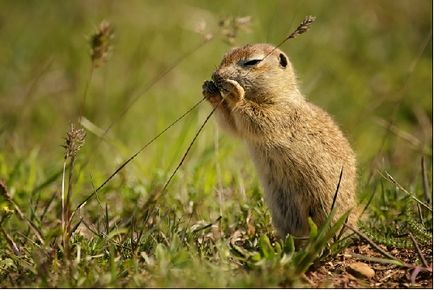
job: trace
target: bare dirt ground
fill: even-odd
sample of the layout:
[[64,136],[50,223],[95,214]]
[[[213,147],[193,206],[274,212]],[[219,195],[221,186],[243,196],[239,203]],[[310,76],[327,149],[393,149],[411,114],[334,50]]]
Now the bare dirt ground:
[[[307,279],[313,287],[318,288],[330,287],[337,288],[433,288],[432,277],[432,258],[433,252],[431,246],[423,247],[421,251],[429,267],[424,267],[419,256],[416,249],[400,249],[380,246],[385,250],[407,264],[408,268],[389,263],[381,262],[364,261],[358,258],[353,257],[354,254],[368,257],[385,258],[368,244],[359,241],[354,245],[346,249],[343,253],[332,259],[309,271],[306,275]],[[376,274],[369,278],[351,271],[350,265],[358,262],[366,263]]]

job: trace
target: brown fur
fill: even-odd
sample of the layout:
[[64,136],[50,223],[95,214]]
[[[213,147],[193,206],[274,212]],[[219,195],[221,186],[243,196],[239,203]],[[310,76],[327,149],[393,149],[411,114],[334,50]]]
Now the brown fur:
[[[317,225],[322,224],[330,210],[342,167],[343,175],[336,204],[337,216],[355,206],[356,174],[356,160],[350,145],[330,116],[323,110],[305,100],[299,90],[291,63],[283,52],[267,44],[255,44],[233,49],[226,54],[220,65],[213,75],[211,81],[204,81],[203,93],[213,106],[217,106],[223,97],[223,102],[216,111],[219,123],[226,129],[246,142],[265,190],[265,200],[272,213],[273,223],[282,237],[289,233],[296,236],[305,236],[309,230],[307,219],[309,215]],[[253,65],[246,65],[247,60],[261,60]],[[355,213],[350,216],[349,223],[354,224]]]

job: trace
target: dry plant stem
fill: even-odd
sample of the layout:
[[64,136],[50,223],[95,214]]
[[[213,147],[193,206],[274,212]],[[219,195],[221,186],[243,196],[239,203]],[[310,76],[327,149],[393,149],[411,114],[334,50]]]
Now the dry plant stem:
[[397,126],[391,123],[389,123],[385,120],[381,118],[375,118],[375,121],[381,126],[386,129],[391,131],[391,133],[392,133],[411,144],[414,148],[418,148],[420,147],[422,143],[418,138],[407,132],[401,129]]
[[17,213],[19,218],[27,223],[34,233],[35,235],[42,245],[45,245],[44,239],[43,239],[41,231],[38,228],[32,221],[25,216],[18,205],[12,198],[9,193],[5,184],[0,179],[0,195],[4,196],[14,207],[14,208]]
[[[109,125],[104,131],[101,137],[101,141],[103,139],[115,124],[121,120],[135,103],[147,92],[156,84],[167,75],[175,68],[185,59],[193,54],[203,46],[210,41],[210,39],[206,39],[191,50],[186,53],[180,57],[165,70],[160,74],[149,82],[145,87],[142,92],[132,99],[122,111]],[[98,147],[99,143],[95,146]]]
[[386,257],[393,260],[397,261],[403,264],[405,264],[405,263],[396,258],[392,255],[385,251],[369,238],[365,235],[351,226],[347,224],[344,224],[344,226],[351,230],[367,242],[378,251]]
[[52,196],[44,208],[40,217],[39,218],[40,222],[42,223],[46,214],[47,213],[49,208],[53,202],[57,195],[57,192],[54,192],[52,195]]
[[[63,168],[62,181],[62,227],[62,236],[63,250],[69,261],[70,255],[70,245],[69,241],[71,236],[70,228],[71,222],[70,216],[71,216],[71,201],[73,182],[72,183],[73,176],[74,166],[77,155],[84,143],[86,135],[84,129],[80,128],[76,129],[72,123],[69,132],[67,132],[64,145],[65,151]],[[68,162],[68,186],[65,194],[65,181],[67,164]]]
[[423,263],[424,267],[429,268],[429,266],[416,240],[412,233],[410,231],[409,235],[415,247],[420,259],[421,259],[422,263]]
[[65,212],[66,214],[65,205],[65,186],[66,168],[67,160],[65,157],[63,165],[62,181],[61,190],[61,221],[62,233],[63,233],[62,240],[64,244],[65,242],[64,238],[65,228]]
[[363,209],[357,220],[361,220],[360,219],[368,208],[374,197],[376,192],[376,187],[375,187],[367,203]]
[[426,169],[426,165],[424,156],[422,156],[421,161],[421,165],[423,184],[423,188],[425,199],[425,201],[429,204],[431,204],[431,198],[429,189],[427,173]]
[[110,234],[109,233],[109,221],[108,210],[108,206],[106,202],[105,209],[105,219],[106,235]]
[[[262,61],[266,59],[268,57],[277,49],[281,46],[287,41],[291,39],[296,38],[297,36],[302,34],[308,31],[312,23],[315,21],[316,17],[312,16],[306,16],[302,22],[299,25],[296,30],[289,35],[277,45],[267,54],[262,58]],[[251,72],[247,72],[246,75],[247,75]]]
[[101,234],[100,234],[90,227],[90,225],[86,223],[84,219],[81,219],[82,222],[86,228],[96,236],[101,237]]
[[262,59],[263,60],[270,55],[277,49],[290,39],[296,38],[298,36],[308,31],[313,22],[317,19],[313,16],[306,16],[296,29],[296,30],[289,35],[283,40]]
[[341,182],[343,174],[343,167],[341,167],[340,175],[339,178],[336,190],[334,196],[332,203],[332,205],[330,211],[330,213],[333,209],[335,205],[335,204],[338,194]]
[[424,224],[424,221],[422,209],[420,205],[421,204],[416,203],[418,213],[420,222],[423,224]]
[[83,218],[82,218],[71,228],[70,232],[71,236],[77,229],[82,222],[83,220]]
[[[70,159],[68,174],[68,188],[66,194],[66,199],[64,202],[64,196],[62,196],[62,213],[63,221],[62,225],[63,235],[63,244],[65,252],[67,257],[69,256],[69,242],[71,235],[71,224],[72,220],[70,219],[71,211],[71,203],[70,201],[72,193],[72,182],[73,172],[75,160],[75,156],[71,156]],[[64,177],[62,180],[62,192],[64,192]],[[64,163],[64,170],[66,167]]]
[[68,223],[66,224],[67,228],[68,231],[70,227],[69,216],[71,212],[71,203],[70,201],[72,193],[72,182],[73,172],[75,161],[75,156],[72,156],[70,162],[68,178],[68,188],[66,196],[66,212],[68,220]]
[[381,176],[397,186],[400,189],[404,192],[421,205],[425,207],[427,209],[432,212],[432,208],[431,208],[423,202],[420,200],[413,194],[409,192],[401,185],[386,171],[385,172],[387,176],[387,177],[382,174],[383,173],[379,172]]
[[134,154],[120,165],[104,182],[84,199],[76,208],[73,212],[71,216],[71,220],[74,215],[75,215],[76,211],[80,209],[88,201],[100,191],[114,176],[118,173],[130,162],[135,158],[145,149],[164,133],[172,127],[178,122],[195,109],[199,106],[199,104],[203,102],[205,98],[202,98],[202,99],[189,109],[183,114],[170,124],[162,131],[149,141]]
[[[105,138],[105,137],[115,124],[120,121],[134,104],[141,97],[147,92],[156,84],[180,64],[183,60],[187,58],[193,54],[213,38],[207,38],[197,46],[183,55],[168,68],[155,78],[147,84],[142,92],[132,99],[116,119],[110,123],[108,127],[104,131],[100,137],[94,148],[95,152]],[[174,121],[169,127],[171,127],[182,119],[195,108],[196,108],[198,104],[196,104],[191,108],[183,115],[179,118]],[[167,128],[155,137],[148,145],[151,143],[167,130]],[[89,162],[92,157],[90,157],[83,165],[83,167]],[[84,204],[81,203],[76,210]],[[88,200],[84,200],[83,203],[84,203]],[[108,178],[112,179],[112,176]],[[71,217],[74,215],[75,211],[74,212]]]
[[[104,138],[113,126],[124,117],[129,110],[136,101],[148,91],[157,83],[162,79],[175,68],[185,59],[194,53],[212,39],[206,39],[196,47],[182,56],[174,63],[167,69],[161,74],[148,83],[142,93],[138,95],[130,102],[116,119],[110,123],[108,127],[104,131],[99,141],[95,146],[95,150],[98,148]],[[147,147],[163,134],[169,129],[182,119],[195,109],[204,99],[204,98],[197,103],[189,109],[182,115],[173,122],[156,136],[147,143],[137,152],[122,164],[95,190],[84,200],[79,204],[73,212],[70,218],[72,219],[75,214],[75,212],[79,209],[99,191],[103,187],[120,171],[131,161]]]
[[[332,212],[335,206],[335,202],[336,202],[339,191],[340,186],[343,174],[343,167],[342,165],[341,169],[338,182],[335,193],[333,199],[329,215]],[[334,237],[335,242],[336,241],[339,240],[340,237],[344,230],[345,226],[343,225],[340,231],[337,236]],[[345,221],[345,225],[346,224],[348,220],[348,216]]]
[[89,89],[93,76],[95,68],[95,65],[93,61],[92,62],[90,69],[89,76],[87,79],[84,90],[83,95],[82,103],[80,109],[80,111],[78,117],[79,118],[86,115],[86,102]]
[[348,215],[338,234],[335,239],[335,241],[339,241],[343,234],[345,230],[345,225],[347,224],[349,217]]
[[218,107],[223,103],[224,99],[222,99],[218,105],[213,108],[213,109],[208,115],[196,133],[189,145],[181,160],[169,178],[166,182],[162,189],[158,191],[154,194],[149,197],[144,206],[144,209],[147,209],[149,205],[155,202],[166,190],[171,181],[183,163],[194,143],[203,129],[206,124],[209,120]]
[[407,264],[401,264],[401,263],[396,261],[396,260],[391,259],[387,259],[375,257],[366,256],[358,254],[352,253],[347,256],[348,255],[344,255],[347,257],[351,257],[357,259],[364,260],[364,261],[380,263],[385,264],[392,264],[398,266],[404,266],[409,268],[413,268],[413,267]]
[[192,233],[196,233],[200,231],[204,230],[210,227],[219,222],[222,218],[221,214],[213,223],[210,223],[206,225],[192,231]]
[[14,254],[18,256],[21,255],[20,251],[17,245],[14,241],[12,237],[4,230],[3,226],[0,225],[0,231],[4,236],[6,240],[6,241],[11,249],[14,253]]

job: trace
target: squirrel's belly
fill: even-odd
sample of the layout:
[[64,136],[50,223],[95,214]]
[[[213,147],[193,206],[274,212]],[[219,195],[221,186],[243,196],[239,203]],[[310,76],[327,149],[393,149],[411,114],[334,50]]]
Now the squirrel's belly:
[[310,180],[309,183],[304,180],[305,176],[303,172],[305,165],[299,164],[288,154],[280,153],[276,155],[271,155],[269,150],[267,155],[262,148],[248,146],[257,169],[259,177],[264,188],[265,194],[264,199],[271,212],[274,224],[281,236],[285,236],[288,233],[298,236],[306,235],[309,229],[307,217],[315,213],[311,211],[318,206],[316,200],[312,197],[310,188],[315,181]]

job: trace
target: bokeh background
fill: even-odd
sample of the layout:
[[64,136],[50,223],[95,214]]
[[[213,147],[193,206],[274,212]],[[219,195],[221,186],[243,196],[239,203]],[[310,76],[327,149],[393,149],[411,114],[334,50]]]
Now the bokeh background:
[[[430,165],[432,153],[432,11],[430,1],[394,1],[252,1],[247,4],[241,1],[5,1],[0,4],[0,136],[1,162],[11,166],[19,160],[30,159],[38,164],[31,183],[59,169],[63,161],[63,138],[71,123],[76,121],[87,85],[85,117],[102,130],[115,121],[106,141],[100,145],[98,136],[89,131],[82,156],[91,157],[83,177],[89,181],[92,173],[96,182],[108,174],[121,162],[201,98],[201,83],[208,78],[230,46],[258,42],[279,43],[307,15],[315,15],[317,19],[310,32],[281,46],[290,57],[299,76],[301,88],[308,99],[324,108],[334,116],[349,138],[358,156],[362,185],[376,169],[387,170],[404,183],[412,183],[420,177],[420,157],[425,154]],[[211,186],[217,175],[205,176],[218,165],[223,174],[255,174],[242,143],[221,133],[214,122],[210,122],[192,151],[184,173],[191,178],[202,180]],[[126,171],[134,178],[148,180],[159,174],[165,175],[177,162],[210,108],[203,103],[199,108],[145,151]],[[96,69],[90,78],[90,56],[89,38],[103,19],[109,21],[115,28],[112,53],[105,65]],[[228,45],[218,21],[237,16],[251,16],[250,31],[240,31],[233,44]],[[214,39],[206,43],[199,29],[212,34]],[[136,100],[124,117],[118,118],[131,102]],[[163,76],[174,65],[173,70]]]
[[[48,204],[50,219],[40,225],[45,232],[57,225],[60,201],[51,203],[50,198],[59,194],[64,156],[64,139],[71,123],[77,124],[79,115],[85,116],[86,142],[78,156],[72,201],[74,206],[112,173],[115,168],[200,99],[202,82],[208,79],[226,51],[233,46],[259,42],[279,43],[309,14],[318,18],[308,33],[287,42],[281,47],[289,56],[299,77],[301,89],[308,100],[320,106],[334,116],[357,153],[359,173],[359,195],[361,199],[377,189],[378,179],[392,187],[377,173],[387,171],[407,189],[422,197],[421,157],[425,160],[428,176],[432,175],[432,2],[425,0],[346,0],[324,1],[311,0],[283,1],[168,1],[164,0],[130,1],[24,1],[0,1],[0,177],[6,184],[15,200],[34,218]],[[256,215],[257,231],[272,231],[264,206],[260,203],[262,190],[258,183],[253,165],[243,143],[225,134],[212,119],[206,126],[160,203],[162,221],[170,210],[182,221],[213,221],[221,215],[228,228],[225,232],[232,233],[242,221]],[[101,191],[98,202],[102,202],[110,214],[110,224],[123,225],[146,200],[149,194],[162,186],[175,167],[210,110],[205,102],[140,154]],[[103,19],[115,28],[110,55],[105,63],[92,71],[89,39]],[[250,26],[238,32],[232,44],[222,32],[221,20],[250,16]],[[93,199],[82,212],[89,223],[100,225],[102,208]],[[390,219],[387,199],[383,198],[378,215],[384,220]],[[11,219],[6,230],[13,232],[22,230],[19,221]],[[161,281],[146,285],[164,286],[171,281],[162,276]],[[171,225],[170,221],[158,225],[163,234]],[[111,129],[102,142],[100,135],[111,124]],[[81,285],[119,285],[88,282]],[[180,275],[178,287],[187,278]],[[212,35],[212,39],[205,42],[205,35]],[[204,286],[211,282],[204,276]],[[203,267],[199,264],[192,273]]]

